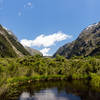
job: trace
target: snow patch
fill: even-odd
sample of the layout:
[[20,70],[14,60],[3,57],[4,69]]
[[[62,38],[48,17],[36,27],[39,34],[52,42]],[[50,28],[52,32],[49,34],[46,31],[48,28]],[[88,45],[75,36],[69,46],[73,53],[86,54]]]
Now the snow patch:
[[12,34],[14,33],[9,30],[6,31],[11,35],[14,35]]
[[9,35],[12,35],[15,40],[19,40],[17,38],[13,33],[13,32],[4,26],[2,27],[7,31]]
[[7,30],[9,30],[7,28],[3,26],[4,29]]
[[85,29],[87,30],[97,26],[99,24],[97,23],[95,24],[90,25]]
[[4,26],[2,27],[9,33],[7,34],[13,35],[13,32],[9,30],[9,29]]

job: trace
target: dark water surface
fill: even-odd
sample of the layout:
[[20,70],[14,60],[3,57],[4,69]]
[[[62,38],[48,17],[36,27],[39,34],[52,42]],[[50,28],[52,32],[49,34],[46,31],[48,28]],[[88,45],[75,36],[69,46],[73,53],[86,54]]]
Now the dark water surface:
[[[4,99],[7,100],[100,100],[100,93],[98,87],[97,89],[89,86],[87,81],[74,81],[70,82],[62,81],[55,81],[45,82],[41,81],[43,82],[39,82],[28,84],[23,86],[17,87],[16,89],[12,89],[17,91],[15,92],[11,94],[10,93],[9,99]],[[13,88],[15,88],[14,86]]]

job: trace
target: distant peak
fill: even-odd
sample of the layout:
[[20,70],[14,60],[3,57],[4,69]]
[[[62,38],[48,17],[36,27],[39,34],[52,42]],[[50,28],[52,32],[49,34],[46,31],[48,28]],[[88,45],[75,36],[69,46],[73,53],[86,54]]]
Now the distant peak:
[[54,54],[54,58],[57,54],[67,57],[65,58],[70,58],[74,56],[96,56],[100,55],[100,22],[93,24],[90,25],[82,31],[76,40],[74,40],[74,42],[69,43],[71,44],[66,44],[57,50],[58,51]]
[[87,27],[86,30],[88,30],[92,28],[97,26],[100,22],[94,24],[92,24]]

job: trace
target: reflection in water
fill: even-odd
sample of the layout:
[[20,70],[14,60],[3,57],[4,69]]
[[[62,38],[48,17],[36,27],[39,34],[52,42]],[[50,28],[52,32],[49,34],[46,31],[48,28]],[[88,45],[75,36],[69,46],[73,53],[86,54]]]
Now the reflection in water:
[[32,100],[30,96],[30,93],[26,92],[23,92],[20,97],[20,100]]
[[28,92],[23,92],[21,95],[19,100],[81,100],[79,97],[71,94],[67,94],[67,93],[63,91],[59,93],[58,94],[57,88],[53,88],[55,89],[48,89],[39,91],[41,92],[35,93],[35,94],[31,96]]
[[0,96],[0,100],[100,100],[100,88],[98,88],[90,87],[89,82],[87,81],[76,80],[74,81],[52,81],[42,82],[44,81],[34,82],[29,84],[25,84],[11,87],[9,91],[6,93]]

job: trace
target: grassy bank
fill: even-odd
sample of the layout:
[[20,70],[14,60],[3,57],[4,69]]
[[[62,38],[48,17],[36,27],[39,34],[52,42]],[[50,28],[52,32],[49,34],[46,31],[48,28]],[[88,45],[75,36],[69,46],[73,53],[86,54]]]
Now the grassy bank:
[[25,76],[21,77],[9,78],[7,81],[8,85],[20,85],[34,82],[41,81],[53,81],[57,80],[55,81],[60,80],[67,80],[67,77],[63,75],[50,75],[46,76],[42,75],[40,76],[27,77]]
[[41,80],[39,81],[46,80],[64,80],[62,79],[70,80],[89,79],[91,83],[91,85],[96,87],[100,87],[100,59],[96,57],[88,57],[86,58],[82,57],[76,58],[76,57],[69,59],[67,59],[61,56],[57,55],[56,58],[45,58],[41,56],[37,55],[33,57],[28,56],[30,57],[14,58],[0,58],[0,86],[4,85],[5,84],[11,84],[24,83],[34,81],[36,81]]

